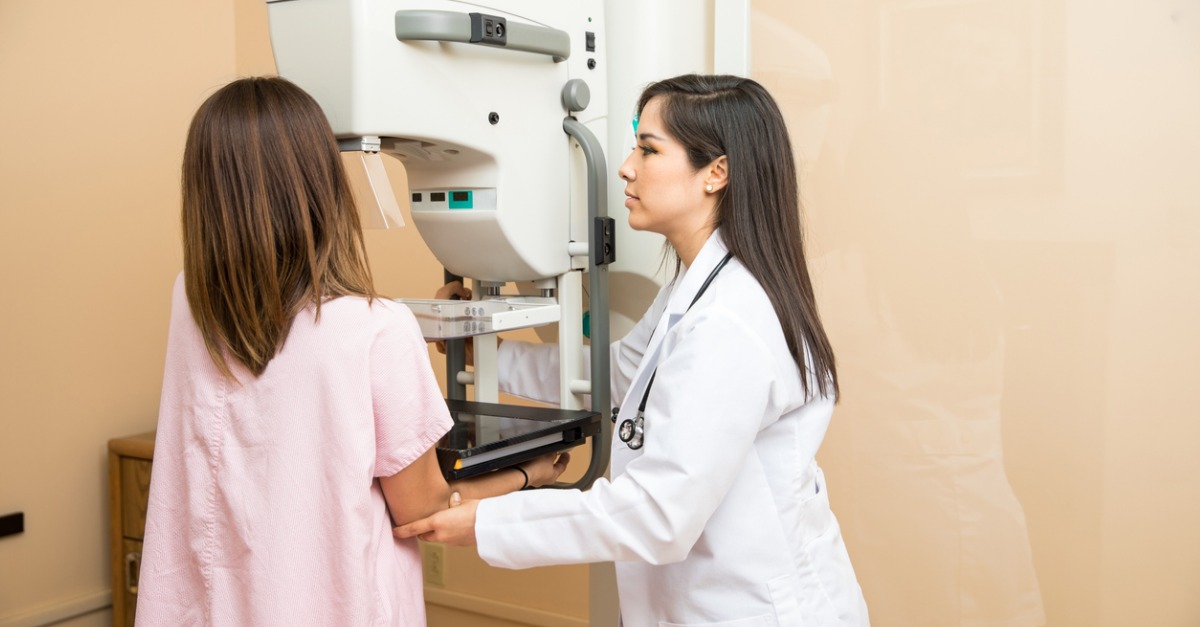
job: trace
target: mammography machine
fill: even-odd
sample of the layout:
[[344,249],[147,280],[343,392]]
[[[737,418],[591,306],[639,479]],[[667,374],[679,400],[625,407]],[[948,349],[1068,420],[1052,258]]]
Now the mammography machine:
[[[380,161],[383,152],[400,158],[409,179],[411,218],[427,245],[450,274],[473,280],[477,300],[466,302],[407,299],[429,340],[474,337],[475,370],[468,373],[452,355],[449,382],[474,385],[474,402],[490,403],[485,409],[466,403],[463,388],[451,385],[451,408],[458,425],[441,445],[444,472],[458,477],[473,460],[487,457],[491,469],[593,437],[592,464],[578,485],[585,487],[604,472],[607,462],[609,396],[607,350],[592,351],[590,369],[583,368],[583,273],[589,275],[590,339],[599,346],[608,346],[607,265],[615,258],[614,222],[606,216],[606,86],[603,51],[603,7],[599,0],[566,3],[550,0],[499,3],[493,8],[450,1],[413,3],[402,0],[291,0],[269,2],[271,36],[279,72],[313,95],[325,111],[360,184],[358,199],[386,227],[402,222]],[[560,370],[562,413],[508,415],[496,405],[495,332],[550,323],[559,324]],[[503,291],[512,282],[528,282],[530,297]],[[590,419],[579,414],[587,394],[593,398]],[[515,442],[503,433],[521,434]]]
[[390,228],[404,223],[380,158],[384,153],[402,160],[412,193],[404,201],[424,241],[449,274],[473,280],[476,299],[469,305],[406,298],[431,339],[474,338],[475,369],[468,373],[453,340],[448,343],[448,396],[465,400],[465,383],[473,386],[474,402],[496,402],[495,332],[557,323],[560,355],[560,408],[583,409],[586,399],[599,416],[589,470],[577,484],[584,488],[605,471],[610,430],[607,351],[591,351],[589,369],[583,364],[585,272],[591,344],[606,347],[610,337],[609,267],[614,268],[613,325],[618,333],[630,328],[654,295],[661,236],[630,231],[618,202],[616,220],[608,219],[607,197],[620,198],[623,185],[614,172],[633,142],[628,122],[639,90],[649,81],[687,72],[748,72],[748,0],[660,0],[650,4],[636,0],[485,0],[267,0],[272,45],[279,73],[311,93],[323,107],[341,144],[368,225]]

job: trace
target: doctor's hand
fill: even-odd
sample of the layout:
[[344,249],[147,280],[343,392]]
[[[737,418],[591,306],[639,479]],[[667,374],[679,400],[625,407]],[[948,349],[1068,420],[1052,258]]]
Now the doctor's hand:
[[441,511],[429,517],[393,529],[394,536],[398,538],[408,538],[415,537],[428,542],[437,542],[457,546],[476,546],[475,528],[476,514],[479,500],[468,500],[458,505]]

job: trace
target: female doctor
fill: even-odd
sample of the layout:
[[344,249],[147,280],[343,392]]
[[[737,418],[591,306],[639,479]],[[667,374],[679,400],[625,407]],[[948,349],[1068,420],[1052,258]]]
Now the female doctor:
[[[624,398],[616,417],[610,480],[600,479],[587,492],[544,490],[470,501],[397,529],[395,534],[458,545],[477,545],[481,557],[493,566],[516,568],[615,560],[622,618],[625,627],[719,625],[723,627],[868,625],[867,611],[814,457],[827,429],[838,390],[833,354],[818,315],[802,247],[796,170],[784,121],[772,97],[756,81],[738,77],[687,75],[651,84],[638,99],[635,148],[621,168],[631,228],[663,234],[678,257],[677,274],[630,333],[612,345],[613,398]],[[504,391],[549,403],[557,403],[557,352],[553,346],[508,341],[499,348],[499,370]]]

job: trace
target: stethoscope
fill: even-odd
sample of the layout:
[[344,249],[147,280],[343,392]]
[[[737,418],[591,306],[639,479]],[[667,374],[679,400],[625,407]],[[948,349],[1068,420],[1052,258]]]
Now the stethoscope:
[[[622,420],[618,429],[618,438],[633,450],[639,450],[644,444],[644,413],[657,370],[657,365],[648,382],[638,407],[636,418]],[[704,293],[717,275],[732,257],[732,253],[727,253],[707,277],[685,311],[689,311]],[[615,406],[612,411],[612,419],[615,424],[617,420],[620,408]]]

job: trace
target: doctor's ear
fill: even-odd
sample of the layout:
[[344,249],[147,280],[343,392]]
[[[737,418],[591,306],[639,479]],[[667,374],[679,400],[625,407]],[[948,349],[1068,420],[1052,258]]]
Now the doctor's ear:
[[716,193],[723,189],[728,183],[728,161],[727,156],[723,155],[715,159],[702,169],[705,175],[705,191],[708,193]]

